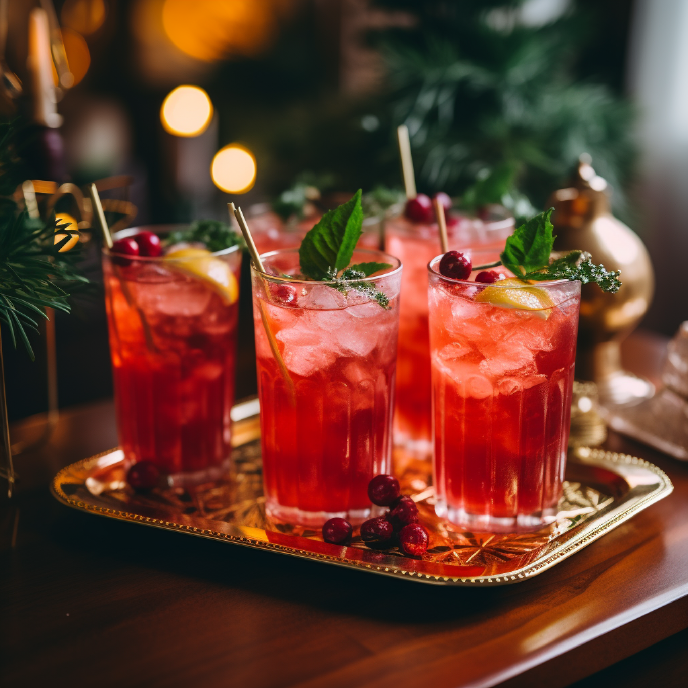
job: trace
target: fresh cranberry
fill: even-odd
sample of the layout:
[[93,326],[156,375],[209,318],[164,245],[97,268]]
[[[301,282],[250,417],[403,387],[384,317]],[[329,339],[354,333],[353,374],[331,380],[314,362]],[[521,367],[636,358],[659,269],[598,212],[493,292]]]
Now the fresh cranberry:
[[132,261],[124,256],[140,256],[139,244],[131,237],[127,237],[115,241],[110,252],[113,254],[112,261],[119,266],[126,267],[131,265]]
[[393,527],[395,531],[400,531],[404,526],[418,522],[418,509],[414,501],[409,496],[401,496],[386,517]]
[[285,284],[278,284],[270,283],[270,289],[271,293],[274,298],[283,305],[294,307],[297,305],[298,293],[294,286]]
[[407,200],[405,208],[405,216],[410,220],[417,223],[423,223],[427,224],[433,222],[433,209],[431,200],[426,194],[418,194],[415,198]]
[[381,474],[373,478],[368,485],[368,495],[372,503],[379,506],[390,506],[400,497],[400,486],[398,481],[393,475]]
[[439,201],[445,211],[445,214],[451,210],[453,204],[451,197],[447,194],[443,192],[439,192],[434,195],[433,199]]
[[460,217],[454,214],[447,213],[445,217],[447,227],[451,229],[457,227],[462,221]]
[[347,543],[350,540],[352,532],[352,525],[343,518],[336,517],[328,520],[322,527],[322,533],[324,541],[330,543],[340,545]]
[[439,265],[439,271],[443,276],[460,280],[466,280],[470,275],[472,267],[471,260],[461,252],[455,251],[448,251],[441,259]]
[[492,270],[487,271],[482,271],[477,274],[475,278],[475,282],[483,283],[487,284],[491,284],[503,278],[503,276]]
[[409,555],[421,557],[427,551],[429,542],[429,537],[427,532],[424,527],[417,523],[413,523],[405,526],[400,532],[398,536],[399,546],[402,551]]
[[159,257],[162,253],[162,247],[160,239],[156,234],[148,231],[142,231],[132,237],[139,247],[139,255],[146,257]]
[[361,526],[360,532],[362,540],[370,547],[375,548],[383,548],[391,546],[392,541],[394,534],[394,530],[391,523],[382,517],[376,517],[365,521]]
[[138,491],[147,491],[156,487],[160,479],[160,472],[157,466],[150,461],[144,460],[136,463],[130,467],[127,473],[127,481],[131,487]]

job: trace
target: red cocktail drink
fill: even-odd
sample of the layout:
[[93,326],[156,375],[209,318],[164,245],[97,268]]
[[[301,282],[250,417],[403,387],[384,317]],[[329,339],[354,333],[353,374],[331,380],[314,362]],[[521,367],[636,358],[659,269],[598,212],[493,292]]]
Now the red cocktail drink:
[[[400,444],[420,457],[429,457],[431,450],[431,390],[427,287],[427,266],[431,259],[438,254],[440,245],[437,224],[413,223],[402,215],[388,221],[385,228],[387,252],[399,258],[404,266],[403,297],[401,302],[397,367],[396,402],[394,422],[395,443]],[[448,236],[450,249],[477,248],[494,249],[494,260],[498,257],[514,227],[513,218],[490,221],[449,216]]]
[[[318,526],[335,515],[357,523],[368,517],[371,507],[366,486],[375,475],[389,472],[391,452],[391,418],[394,390],[401,270],[399,261],[378,251],[355,250],[352,263],[376,261],[394,266],[363,280],[347,282],[345,291],[324,282],[282,279],[252,271],[257,364],[261,414],[261,435],[266,506],[271,516],[292,522]],[[283,250],[262,256],[265,269],[276,274],[299,275],[298,250]],[[388,308],[355,287],[371,284],[389,299]]]
[[[434,476],[438,514],[474,530],[509,531],[538,527],[553,519],[562,490],[570,421],[570,412],[580,297],[580,281],[539,282],[534,286],[511,278],[488,285],[450,279],[439,275],[437,257],[429,265],[429,290],[434,428]],[[486,263],[489,254],[472,252],[473,265]]]
[[237,246],[214,254],[199,248],[188,248],[170,255],[155,258],[123,257],[104,252],[103,266],[120,444],[129,463],[148,459],[170,475],[173,482],[198,481],[218,476],[227,468],[231,452],[231,426],[230,413],[234,399],[235,352],[238,309],[238,286],[241,252]]

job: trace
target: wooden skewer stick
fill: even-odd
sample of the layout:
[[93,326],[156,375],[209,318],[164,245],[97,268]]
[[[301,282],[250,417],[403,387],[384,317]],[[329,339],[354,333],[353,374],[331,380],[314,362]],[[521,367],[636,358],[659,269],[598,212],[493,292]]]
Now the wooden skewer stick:
[[265,274],[265,270],[256,247],[252,236],[241,209],[236,207],[231,201],[228,205],[229,212],[234,215],[238,223],[255,267],[261,272]]
[[[267,300],[272,301],[271,292],[268,282],[265,278],[266,272],[246,221],[240,208],[235,207],[234,203],[229,202],[228,207],[231,216],[233,214],[239,225],[243,235],[254,266],[261,274],[261,279],[263,283]],[[270,327],[264,300],[258,297],[257,301],[263,326],[272,352],[290,393],[290,398],[295,401],[295,386],[284,361],[280,353],[276,338]]]
[[89,190],[94,209],[98,218],[105,243],[108,249],[112,249],[113,245],[113,241],[104,213],[101,201],[95,183],[92,183]]
[[407,199],[414,199],[417,195],[411,151],[408,127],[405,125],[401,125],[397,128],[398,142],[401,160],[403,178]]
[[434,199],[433,202],[435,212],[437,219],[439,230],[441,250],[443,254],[449,250],[448,245],[448,241],[447,228],[444,208],[438,199]]

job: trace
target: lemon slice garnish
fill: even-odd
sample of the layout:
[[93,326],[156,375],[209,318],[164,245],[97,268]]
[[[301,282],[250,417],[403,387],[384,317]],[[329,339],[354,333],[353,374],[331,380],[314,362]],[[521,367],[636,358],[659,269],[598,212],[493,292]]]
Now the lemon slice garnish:
[[498,286],[489,286],[477,294],[474,298],[475,302],[487,303],[506,308],[526,310],[543,319],[547,319],[551,313],[554,303],[545,289],[533,286],[528,286],[518,278],[508,278],[498,282]]
[[182,248],[165,255],[165,260],[173,262],[176,269],[187,274],[201,279],[211,285],[229,306],[238,300],[238,284],[233,272],[228,264],[219,258],[215,258],[209,250],[200,248]]
[[[54,240],[54,244],[57,244],[67,236],[68,236],[67,231],[78,231],[77,221],[70,215],[66,213],[56,213],[56,225],[69,225],[59,230],[56,229]],[[59,251],[61,253],[67,252],[74,247],[79,240],[79,234],[75,233]]]

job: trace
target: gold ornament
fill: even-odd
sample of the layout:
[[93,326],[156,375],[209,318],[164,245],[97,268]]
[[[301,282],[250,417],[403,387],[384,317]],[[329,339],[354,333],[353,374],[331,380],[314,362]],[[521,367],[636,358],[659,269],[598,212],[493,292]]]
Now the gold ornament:
[[558,251],[580,249],[590,253],[594,263],[601,263],[609,270],[619,270],[623,285],[617,294],[604,293],[594,284],[583,285],[582,292],[576,370],[577,378],[596,382],[603,405],[631,403],[653,395],[655,389],[651,383],[622,370],[619,344],[636,326],[648,309],[654,292],[654,275],[649,255],[639,236],[612,215],[609,200],[609,189],[606,181],[594,172],[589,154],[581,157],[571,188],[556,190],[547,204],[555,208],[552,219],[556,236],[555,247]]

